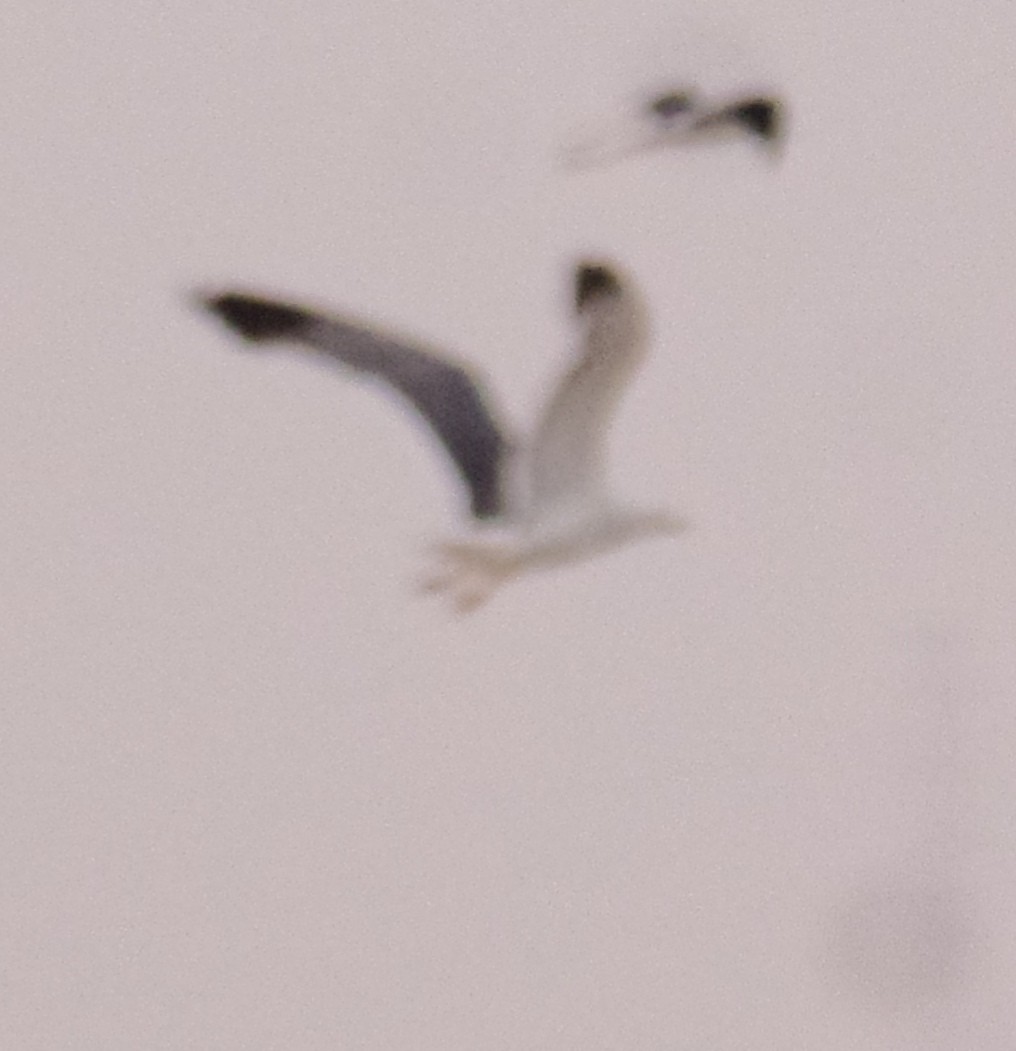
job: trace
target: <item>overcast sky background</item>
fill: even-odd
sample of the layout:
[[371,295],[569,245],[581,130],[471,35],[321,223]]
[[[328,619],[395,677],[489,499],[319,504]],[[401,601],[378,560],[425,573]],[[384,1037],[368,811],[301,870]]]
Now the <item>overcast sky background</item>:
[[[1010,1051],[1016,1024],[1016,763],[1014,297],[1016,8],[1010,3],[700,3],[384,2],[40,3],[9,12],[0,38],[5,349],[0,399],[0,626],[3,642],[0,892],[1,1045],[21,1051],[211,1048],[730,1051],[750,1048]],[[655,348],[616,426],[612,461],[620,491],[688,516],[692,532],[513,584],[471,619],[413,593],[425,543],[455,531],[462,502],[451,472],[413,421],[377,392],[284,355],[250,355],[185,301],[193,285],[241,284],[336,305],[447,345],[485,370],[512,421],[527,424],[568,353],[570,268],[590,251],[632,272],[654,308]],[[692,82],[719,91],[776,86],[790,103],[790,140],[778,166],[746,143],[634,158],[608,171],[567,176],[556,163],[564,145],[647,90]]]

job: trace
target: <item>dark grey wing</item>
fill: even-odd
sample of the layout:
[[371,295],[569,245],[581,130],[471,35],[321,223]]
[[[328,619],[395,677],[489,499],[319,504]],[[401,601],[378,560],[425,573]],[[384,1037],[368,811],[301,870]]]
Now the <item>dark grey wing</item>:
[[774,141],[781,137],[783,129],[783,108],[779,99],[771,96],[756,96],[743,98],[723,106],[706,114],[697,120],[694,128],[701,130],[719,125],[738,125],[765,141]]
[[658,120],[667,121],[672,120],[677,117],[686,115],[693,110],[696,104],[695,93],[688,89],[669,90],[648,100],[646,107],[650,115]]
[[478,382],[461,366],[448,361],[432,351],[377,332],[358,322],[325,316],[315,311],[239,293],[202,296],[200,302],[249,341],[294,340],[355,370],[374,376],[393,387],[413,404],[444,445],[469,489],[472,515],[479,519],[495,518],[504,512],[503,473],[508,443],[493,416]]
[[648,98],[638,111],[629,113],[625,119],[570,147],[565,156],[566,165],[574,169],[590,168],[647,150],[706,142],[716,137],[716,133],[746,133],[763,143],[775,154],[785,134],[785,113],[782,101],[777,96],[759,93],[745,95],[716,104],[706,104],[689,88],[677,88]]

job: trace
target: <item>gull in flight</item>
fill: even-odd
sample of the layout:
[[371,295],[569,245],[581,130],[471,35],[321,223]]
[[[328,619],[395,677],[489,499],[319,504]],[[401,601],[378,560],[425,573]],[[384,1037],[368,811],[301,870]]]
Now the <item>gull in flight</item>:
[[426,591],[447,593],[460,613],[469,611],[486,601],[498,586],[526,571],[574,562],[645,536],[679,533],[686,523],[668,512],[631,509],[609,498],[605,484],[605,435],[631,377],[646,356],[650,324],[640,295],[628,277],[603,262],[581,262],[574,271],[574,304],[580,336],[577,354],[547,404],[527,445],[509,439],[498,422],[483,386],[467,368],[425,345],[383,333],[355,318],[331,316],[307,308],[234,291],[199,295],[199,302],[252,343],[286,341],[366,375],[397,391],[418,413],[441,442],[466,486],[473,524],[482,527],[473,538],[434,545],[441,565],[422,585]]
[[666,90],[644,101],[619,122],[572,146],[565,154],[565,165],[574,169],[596,167],[632,154],[675,145],[689,145],[735,135],[750,135],[773,150],[780,144],[784,126],[782,102],[774,96],[765,94],[749,94],[717,103],[703,104],[691,88]]

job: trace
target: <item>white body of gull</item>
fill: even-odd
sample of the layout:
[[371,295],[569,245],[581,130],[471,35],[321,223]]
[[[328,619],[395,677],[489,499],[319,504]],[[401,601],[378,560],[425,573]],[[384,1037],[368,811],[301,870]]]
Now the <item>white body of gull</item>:
[[626,156],[660,148],[689,145],[746,135],[774,150],[780,145],[783,133],[783,106],[775,96],[764,94],[748,94],[718,102],[702,103],[692,88],[663,91],[646,99],[615,123],[576,143],[567,150],[564,159],[566,166],[577,169],[601,166]]
[[360,322],[234,291],[200,297],[203,304],[251,342],[286,340],[382,381],[409,401],[441,441],[466,485],[473,520],[502,527],[465,540],[435,545],[442,565],[423,585],[427,591],[447,592],[461,612],[483,603],[499,585],[527,570],[575,561],[648,535],[679,532],[685,523],[666,512],[633,510],[611,501],[605,487],[605,437],[617,405],[648,348],[649,327],[646,309],[634,286],[611,266],[583,262],[575,270],[575,306],[581,335],[577,357],[546,406],[528,446],[509,441],[499,426],[480,383],[462,366],[426,347],[387,335]]

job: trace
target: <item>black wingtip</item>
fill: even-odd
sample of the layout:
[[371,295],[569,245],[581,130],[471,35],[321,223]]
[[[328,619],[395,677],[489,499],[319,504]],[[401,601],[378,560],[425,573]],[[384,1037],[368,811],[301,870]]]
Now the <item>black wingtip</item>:
[[575,278],[575,306],[577,311],[581,311],[592,299],[615,294],[620,291],[620,282],[615,272],[607,266],[599,263],[581,263],[576,267]]
[[242,294],[228,293],[219,295],[201,297],[203,305],[222,319],[247,340],[260,341],[293,336],[299,333],[310,318],[304,310]]
[[778,100],[770,97],[757,97],[737,103],[728,110],[729,116],[754,134],[767,141],[775,140],[781,132],[781,105]]
[[656,96],[648,102],[647,107],[650,114],[654,117],[667,121],[692,109],[695,102],[695,97],[692,91],[682,89],[669,91]]

